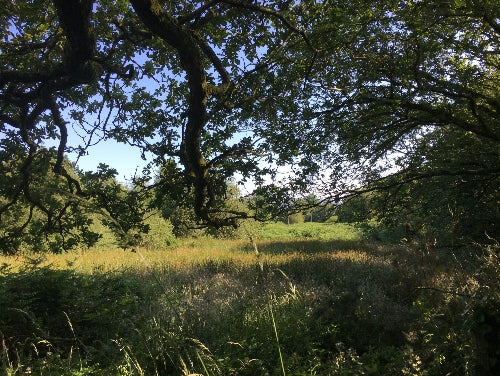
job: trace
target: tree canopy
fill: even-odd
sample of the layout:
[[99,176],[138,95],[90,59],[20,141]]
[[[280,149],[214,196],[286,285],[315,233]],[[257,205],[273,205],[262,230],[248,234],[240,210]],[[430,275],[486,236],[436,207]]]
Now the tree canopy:
[[[433,204],[439,218],[458,207],[463,216],[477,207],[469,222],[481,216],[485,219],[475,230],[497,236],[500,161],[499,74],[500,7],[496,1],[322,1],[256,1],[234,0],[190,1],[136,0],[103,0],[3,1],[0,19],[0,145],[2,177],[0,214],[3,227],[21,207],[28,215],[3,234],[3,240],[25,232],[34,211],[44,218],[43,232],[60,231],[79,210],[103,210],[115,220],[124,214],[104,205],[122,190],[102,187],[104,170],[96,174],[74,171],[65,159],[68,153],[83,155],[91,145],[110,138],[138,148],[153,159],[150,171],[161,171],[151,188],[159,187],[172,198],[189,191],[197,217],[205,224],[217,227],[236,224],[238,219],[250,216],[249,212],[228,207],[221,199],[228,179],[236,175],[256,181],[259,196],[281,200],[286,192],[295,197],[310,194],[312,185],[324,202],[334,202],[369,191],[384,191],[400,199],[398,205],[407,217],[417,209]],[[282,185],[266,183],[265,176],[273,178],[281,166],[292,166],[293,172]],[[49,203],[40,190],[46,184],[60,196],[60,204]],[[447,199],[429,202],[427,193]],[[46,149],[55,140],[58,146]]]
[[[330,164],[336,167],[326,185],[336,184],[338,194],[346,196],[376,190],[381,192],[378,216],[394,221],[417,221],[420,227],[431,226],[434,233],[447,229],[476,238],[498,237],[499,210],[500,134],[499,68],[500,6],[495,1],[403,2],[384,1],[375,3],[351,2],[323,8],[334,22],[319,28],[313,43],[320,51],[328,51],[315,67],[316,85],[310,88],[311,108],[310,123],[301,138],[314,140],[302,144],[314,152],[318,145],[331,145]],[[338,185],[344,176],[348,176],[347,185]]]

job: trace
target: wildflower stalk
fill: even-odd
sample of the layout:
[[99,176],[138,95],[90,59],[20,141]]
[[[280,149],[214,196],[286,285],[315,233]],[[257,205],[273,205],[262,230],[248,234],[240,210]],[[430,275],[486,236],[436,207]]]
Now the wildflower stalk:
[[269,308],[271,316],[272,322],[276,340],[277,345],[278,349],[279,355],[282,371],[283,376],[286,376],[285,368],[280,346],[278,333],[275,320],[274,317],[274,315],[272,307],[272,300],[269,304]]

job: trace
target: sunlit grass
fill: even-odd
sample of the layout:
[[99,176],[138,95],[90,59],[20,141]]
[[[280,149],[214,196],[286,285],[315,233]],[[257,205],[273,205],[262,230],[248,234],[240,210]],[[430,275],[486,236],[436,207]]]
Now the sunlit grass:
[[[67,269],[82,273],[102,272],[151,269],[156,270],[169,269],[180,270],[202,265],[211,262],[222,263],[229,262],[234,265],[243,267],[257,263],[257,257],[248,241],[240,240],[219,240],[207,239],[202,243],[197,241],[187,245],[175,247],[164,250],[151,250],[138,248],[133,250],[125,250],[118,248],[104,250],[100,248],[76,251],[59,254],[37,254],[13,257],[0,256],[0,264],[14,272],[29,264],[61,270]],[[269,240],[257,241],[257,245],[260,250],[260,260],[267,265],[274,266],[289,262],[298,262],[329,259],[343,259],[361,263],[366,263],[377,259],[365,252],[360,244],[354,243],[358,248],[339,250],[337,242],[316,242],[312,241],[308,248],[307,242],[298,242],[295,246],[291,243],[275,243]]]
[[35,262],[41,267],[49,266],[58,269],[73,269],[79,272],[91,272],[96,269],[103,271],[115,271],[133,268],[141,269],[146,268],[166,266],[178,267],[191,265],[204,262],[211,259],[241,259],[241,263],[247,261],[253,255],[240,250],[246,242],[237,240],[218,241],[213,239],[204,239],[203,242],[198,240],[189,241],[184,245],[161,250],[151,250],[138,248],[133,250],[129,249],[113,248],[108,249],[100,248],[81,250],[59,254],[40,254],[22,255],[14,257],[0,256],[0,264],[9,265],[13,270],[17,270],[26,263]]
[[[160,268],[168,267],[175,268],[183,268],[202,264],[208,261],[230,261],[236,264],[247,265],[256,262],[256,257],[249,239],[216,239],[206,238],[187,239],[180,241],[179,245],[157,250],[141,248],[124,250],[120,248],[104,247],[73,251],[60,254],[52,254],[48,253],[38,254],[20,255],[13,257],[0,256],[0,265],[5,265],[14,271],[29,263],[35,263],[41,267],[49,267],[57,269],[72,269],[76,271],[88,273],[97,270],[103,272],[125,270],[131,268],[135,269]],[[307,223],[292,225],[287,225],[283,223],[270,223],[265,225],[260,238],[256,240],[262,258],[270,263],[278,263],[289,257],[294,257],[293,253],[306,253],[331,252],[335,250],[352,248],[356,250],[362,248],[361,235],[353,226],[346,224],[335,224]],[[273,253],[273,257],[268,256]]]
[[[429,351],[439,352],[442,341],[453,333],[452,347],[464,340],[455,334],[468,332],[456,326],[463,314],[467,296],[473,296],[481,291],[481,281],[464,269],[445,251],[427,255],[408,247],[383,245],[362,241],[355,229],[336,224],[323,227],[313,225],[282,227],[281,235],[256,240],[258,255],[250,240],[187,239],[162,250],[140,249],[130,250],[97,248],[54,255],[46,254],[0,258],[0,311],[7,319],[4,332],[10,335],[0,351],[24,350],[33,355],[24,359],[19,369],[44,370],[43,375],[82,375],[82,363],[93,374],[118,374],[126,376],[145,374],[263,375],[268,374],[319,375],[370,374],[374,368],[381,374],[402,374],[412,367],[413,374],[418,374],[424,360],[439,373],[441,365],[424,357]],[[331,238],[300,236],[318,228],[337,235]],[[74,365],[67,357],[67,351],[79,348],[83,357]],[[59,351],[57,360],[39,355],[45,343],[50,344],[50,352]],[[471,349],[463,347],[461,354],[455,350],[453,362],[471,358]],[[63,372],[47,372],[47,365]],[[23,342],[10,342],[10,338],[22,338]],[[74,337],[74,344],[64,342]]]
[[311,239],[353,241],[360,240],[362,233],[351,224],[345,223],[322,223],[308,222],[288,225],[282,222],[277,222],[275,223],[266,223],[262,229],[262,238],[271,239]]

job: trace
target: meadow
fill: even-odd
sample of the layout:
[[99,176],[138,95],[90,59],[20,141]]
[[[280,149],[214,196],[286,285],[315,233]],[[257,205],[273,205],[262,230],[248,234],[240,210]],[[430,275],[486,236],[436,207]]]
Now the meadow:
[[306,223],[297,225],[267,224],[253,240],[197,238],[185,239],[162,249],[140,249],[98,248],[65,253],[0,257],[0,375],[337,375],[494,375],[498,368],[497,327],[499,311],[499,262],[494,248],[480,253],[477,249],[441,249],[425,252],[414,245],[377,243],[367,238],[354,226],[338,223]]

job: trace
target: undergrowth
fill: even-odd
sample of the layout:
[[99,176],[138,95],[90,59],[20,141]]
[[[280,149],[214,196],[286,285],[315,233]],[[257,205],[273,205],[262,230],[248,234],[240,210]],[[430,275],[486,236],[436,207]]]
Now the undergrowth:
[[259,265],[251,243],[243,241],[194,239],[162,251],[140,250],[135,253],[118,250],[91,250],[77,254],[49,255],[15,260],[3,258],[0,276],[0,375],[402,375],[485,375],[497,373],[500,292],[498,248],[492,247],[479,254],[455,254],[442,250],[425,254],[407,247],[362,243],[353,235],[347,239],[310,239],[306,237],[258,241]]

